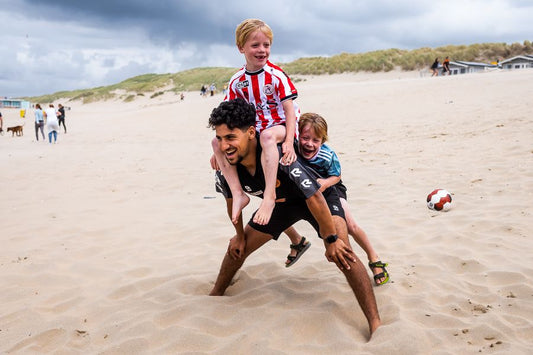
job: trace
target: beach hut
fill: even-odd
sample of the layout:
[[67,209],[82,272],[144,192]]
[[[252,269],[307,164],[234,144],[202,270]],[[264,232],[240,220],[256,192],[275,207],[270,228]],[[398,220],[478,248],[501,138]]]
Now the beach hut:
[[503,69],[511,70],[518,69],[533,68],[533,55],[520,55],[505,60],[499,63]]
[[455,75],[468,73],[467,72],[468,66],[451,60],[449,66],[451,75]]
[[0,108],[8,108],[23,109],[27,110],[30,106],[30,102],[25,100],[17,99],[11,99],[3,98],[5,99],[0,99]]
[[477,62],[455,61],[450,61],[450,71],[452,75],[464,74],[471,73],[482,72],[489,69],[495,69],[499,66],[493,64],[481,63]]

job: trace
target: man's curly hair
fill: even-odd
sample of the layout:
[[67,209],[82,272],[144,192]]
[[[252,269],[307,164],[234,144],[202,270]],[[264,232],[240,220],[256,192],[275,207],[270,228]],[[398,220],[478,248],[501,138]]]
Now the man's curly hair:
[[209,118],[208,126],[213,129],[222,124],[226,124],[229,129],[238,128],[242,130],[246,130],[251,126],[255,126],[256,115],[256,111],[253,105],[240,98],[223,102],[213,110]]

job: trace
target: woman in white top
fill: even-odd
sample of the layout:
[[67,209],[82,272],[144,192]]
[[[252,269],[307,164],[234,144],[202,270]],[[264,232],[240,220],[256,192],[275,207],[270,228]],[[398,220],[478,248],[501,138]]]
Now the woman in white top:
[[57,112],[55,109],[53,104],[50,104],[48,108],[44,111],[46,118],[46,127],[48,132],[49,142],[52,143],[52,135],[54,138],[54,143],[56,143],[57,139],[57,133],[59,129],[58,119],[57,116]]

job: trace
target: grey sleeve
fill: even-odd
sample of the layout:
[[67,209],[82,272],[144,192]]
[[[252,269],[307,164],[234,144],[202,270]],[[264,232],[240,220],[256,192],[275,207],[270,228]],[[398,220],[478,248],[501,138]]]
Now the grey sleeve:
[[290,179],[297,185],[300,191],[304,194],[306,199],[314,195],[319,189],[320,185],[317,181],[317,176],[313,175],[313,170],[308,167],[303,161],[302,163],[302,158],[298,156],[298,158],[295,162],[288,166],[284,165],[280,163],[280,170],[287,174]]

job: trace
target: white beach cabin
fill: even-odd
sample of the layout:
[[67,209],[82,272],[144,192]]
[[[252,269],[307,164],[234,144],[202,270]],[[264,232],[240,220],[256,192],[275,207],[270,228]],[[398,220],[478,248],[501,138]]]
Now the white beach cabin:
[[533,68],[533,55],[519,55],[521,56],[516,56],[505,60],[501,62],[500,63],[502,69],[511,70],[518,69]]

